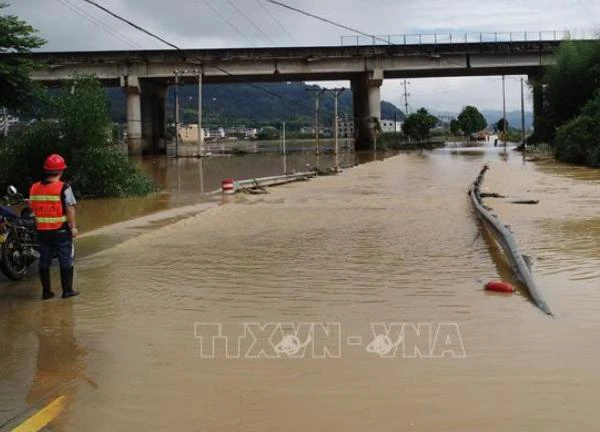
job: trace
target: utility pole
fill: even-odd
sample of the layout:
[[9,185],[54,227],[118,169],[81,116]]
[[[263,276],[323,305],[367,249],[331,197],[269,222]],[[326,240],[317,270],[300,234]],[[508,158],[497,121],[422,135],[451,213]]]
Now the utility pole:
[[334,152],[335,156],[335,164],[336,172],[339,168],[338,158],[339,148],[339,143],[338,110],[339,96],[346,90],[343,88],[335,88],[330,90],[330,92],[334,97],[334,118],[335,140],[335,148]]
[[317,156],[320,152],[320,140],[319,133],[320,129],[319,124],[320,97],[327,89],[314,88],[310,88],[306,91],[314,93],[315,101],[315,121],[314,119],[315,128],[316,150]]
[[179,74],[178,70],[174,70],[175,80],[175,153],[176,153],[175,157],[178,158],[179,156],[179,121],[180,123],[179,116]]
[[507,137],[507,131],[506,108],[506,102],[505,81],[505,75],[502,75],[502,81],[503,103],[503,135],[504,147],[506,147],[507,143],[506,139]]
[[[525,79],[521,78],[521,116],[522,136],[522,145],[525,145],[525,134],[526,136],[525,127],[525,121],[524,100],[524,80]],[[524,150],[523,153],[524,155]]]
[[283,174],[287,176],[287,162],[286,157],[287,159],[286,152],[286,123],[284,120],[282,127],[282,137],[283,157]]
[[345,145],[347,149],[348,147],[349,130],[348,113],[345,113],[344,116],[344,121],[345,139]]
[[408,92],[407,88],[410,83],[406,79],[403,81],[404,93],[405,117],[408,117],[409,114],[408,109],[408,98],[410,95]]
[[203,88],[203,74],[202,70],[196,70],[198,78],[198,157],[202,157],[204,154],[204,139],[202,119],[203,113],[202,86]]

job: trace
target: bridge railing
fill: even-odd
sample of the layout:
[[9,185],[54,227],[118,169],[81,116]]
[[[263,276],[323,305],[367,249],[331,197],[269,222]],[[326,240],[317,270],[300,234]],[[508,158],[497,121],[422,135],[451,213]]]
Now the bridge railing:
[[446,44],[481,43],[522,42],[551,41],[576,40],[589,40],[598,39],[600,36],[597,31],[592,30],[579,29],[577,30],[547,31],[501,32],[461,33],[409,34],[400,35],[346,36],[341,36],[341,46],[389,45],[418,45],[425,44],[429,45]]

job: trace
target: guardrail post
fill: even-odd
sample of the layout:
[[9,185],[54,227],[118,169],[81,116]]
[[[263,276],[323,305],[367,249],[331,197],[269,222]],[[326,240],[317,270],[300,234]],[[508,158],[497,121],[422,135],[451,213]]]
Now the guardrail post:
[[452,44],[452,33],[450,33],[449,36],[449,43]]
[[404,44],[406,47],[407,41],[406,40],[406,36],[404,33],[403,38]]

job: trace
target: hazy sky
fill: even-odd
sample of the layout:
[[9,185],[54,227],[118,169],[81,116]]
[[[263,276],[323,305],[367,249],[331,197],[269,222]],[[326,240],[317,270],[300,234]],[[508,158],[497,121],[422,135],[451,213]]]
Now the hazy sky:
[[[460,0],[283,0],[283,2],[331,19],[369,34],[392,35],[427,33],[529,32],[566,30],[590,33],[600,25],[600,0]],[[261,46],[339,45],[341,36],[353,33],[259,0],[96,0],[101,4],[158,34],[165,39],[182,47],[193,48]],[[48,43],[43,49],[55,51],[80,50],[157,49],[165,46],[118,21],[80,0],[3,0],[11,3],[8,11],[21,17],[37,28]],[[502,109],[501,80],[500,76],[476,78],[411,79],[409,101],[411,110],[423,106],[433,110],[459,111],[463,105],[475,105],[483,109]],[[398,105],[404,105],[400,80],[387,80],[382,87],[382,97]],[[520,108],[520,90],[519,77],[508,77],[507,82],[507,106],[508,110]],[[525,104],[530,108],[531,102],[529,95]],[[346,81],[335,84],[347,87]]]

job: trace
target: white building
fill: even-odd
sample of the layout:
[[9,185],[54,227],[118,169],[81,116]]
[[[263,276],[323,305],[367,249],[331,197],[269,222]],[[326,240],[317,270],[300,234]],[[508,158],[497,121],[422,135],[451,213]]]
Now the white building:
[[385,119],[382,119],[381,121],[382,131],[383,133],[396,132],[401,132],[403,123],[404,122]]
[[355,134],[355,128],[354,121],[343,118],[338,118],[338,136],[344,138],[354,138]]

